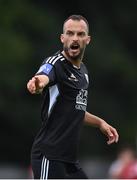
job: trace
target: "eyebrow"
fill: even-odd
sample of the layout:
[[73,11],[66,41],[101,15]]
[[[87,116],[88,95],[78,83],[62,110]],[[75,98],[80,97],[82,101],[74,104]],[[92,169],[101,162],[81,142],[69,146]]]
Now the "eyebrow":
[[[76,33],[80,33],[83,34],[81,33],[86,34],[86,32],[84,31],[79,31]],[[72,30],[66,30],[66,32],[75,32]]]

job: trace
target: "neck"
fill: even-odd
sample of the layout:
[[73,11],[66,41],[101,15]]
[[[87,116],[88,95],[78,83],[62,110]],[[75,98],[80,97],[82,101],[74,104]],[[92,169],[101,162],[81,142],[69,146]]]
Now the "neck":
[[66,59],[72,63],[73,65],[78,67],[79,69],[80,67],[80,63],[81,65],[82,57],[81,59],[73,60],[67,56],[67,55],[63,50],[62,53]]

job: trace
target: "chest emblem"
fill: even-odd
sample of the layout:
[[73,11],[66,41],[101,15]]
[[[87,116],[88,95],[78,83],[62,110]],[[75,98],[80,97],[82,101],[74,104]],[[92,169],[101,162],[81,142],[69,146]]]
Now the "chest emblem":
[[72,72],[70,76],[70,77],[67,78],[71,81],[78,81],[78,80]]

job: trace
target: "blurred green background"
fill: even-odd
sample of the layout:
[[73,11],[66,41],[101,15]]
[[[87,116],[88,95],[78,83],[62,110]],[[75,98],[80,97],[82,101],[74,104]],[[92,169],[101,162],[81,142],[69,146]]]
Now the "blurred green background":
[[0,88],[0,135],[1,139],[0,144],[0,163],[10,162],[23,164],[26,167],[30,164],[30,151],[33,140],[40,127],[40,116],[41,96],[30,95],[26,88],[27,81],[35,74],[44,58],[48,56],[62,48],[59,37],[62,32],[63,21],[71,14],[80,14],[86,17],[90,25],[90,34],[92,38],[92,42],[87,48],[85,54],[84,62],[87,66],[89,71],[91,82],[89,92],[88,111],[103,118],[117,129],[120,135],[120,142],[107,147],[106,138],[102,135],[98,129],[85,126],[81,135],[81,140],[79,154],[80,158],[85,158],[102,157],[108,159],[113,159],[117,151],[122,144],[127,143],[133,144],[136,149],[137,133],[137,0],[120,0],[111,1],[107,0],[77,1],[66,1],[62,2],[56,1],[38,0],[0,0]]

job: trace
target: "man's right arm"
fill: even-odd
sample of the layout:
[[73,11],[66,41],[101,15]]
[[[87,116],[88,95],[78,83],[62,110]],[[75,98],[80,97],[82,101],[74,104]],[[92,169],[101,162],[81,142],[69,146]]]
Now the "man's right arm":
[[49,77],[45,75],[35,75],[33,78],[28,81],[27,86],[28,91],[32,94],[37,94],[41,93],[43,89],[49,82]]

